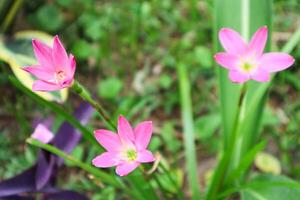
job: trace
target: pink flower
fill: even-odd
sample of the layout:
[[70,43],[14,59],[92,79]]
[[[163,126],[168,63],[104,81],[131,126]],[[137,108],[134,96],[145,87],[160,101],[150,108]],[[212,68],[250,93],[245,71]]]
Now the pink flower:
[[245,42],[237,32],[229,28],[222,28],[219,33],[219,38],[222,45],[226,52],[218,53],[214,57],[217,63],[223,67],[229,69],[229,78],[234,82],[239,83],[243,83],[251,79],[260,82],[264,82],[269,81],[270,77],[270,73],[275,72],[281,71],[291,66],[294,62],[293,57],[285,53],[274,52],[270,53],[263,53],[267,40],[268,30],[266,26],[259,28],[252,38],[249,44],[245,43]]
[[110,131],[101,129],[94,132],[97,140],[107,151],[93,159],[92,163],[94,166],[104,168],[116,166],[116,173],[121,176],[125,176],[131,172],[142,163],[153,162],[155,159],[153,155],[150,151],[146,149],[150,141],[152,134],[152,121],[145,121],[140,123],[136,126],[134,131],[128,121],[122,116],[119,116],[118,123],[118,135]]
[[57,36],[55,36],[52,48],[41,42],[37,40],[33,39],[32,43],[35,55],[39,63],[36,65],[22,68],[28,72],[35,76],[39,79],[34,82],[32,88],[35,91],[53,91],[68,87],[72,84],[76,67],[76,64],[74,56],[71,53],[69,57],[68,56],[65,49]]
[[35,130],[31,136],[33,138],[40,141],[40,142],[45,143],[45,144],[50,142],[53,138],[54,136],[52,132],[42,124],[38,124],[38,125]]

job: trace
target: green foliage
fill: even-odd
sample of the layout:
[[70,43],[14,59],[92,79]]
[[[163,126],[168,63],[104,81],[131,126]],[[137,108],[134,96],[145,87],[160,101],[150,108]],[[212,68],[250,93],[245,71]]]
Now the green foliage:
[[283,176],[263,175],[259,175],[251,180],[248,185],[250,186],[243,190],[242,195],[242,200],[280,200],[284,199],[295,200],[299,199],[300,193],[300,185],[294,181],[287,177]]
[[99,96],[104,98],[113,99],[117,97],[121,91],[123,86],[123,83],[117,78],[112,77],[104,80],[101,80],[98,85],[98,94]]
[[[71,162],[67,161],[67,178],[59,178],[59,184],[63,187],[77,190],[90,195],[92,200],[133,198],[140,199],[157,198],[147,183],[150,182],[162,198],[172,199],[181,198],[177,194],[184,189],[185,197],[181,199],[190,198],[190,188],[182,186],[187,173],[192,173],[191,166],[183,166],[183,126],[187,142],[184,149],[189,149],[186,158],[193,159],[191,144],[196,138],[197,166],[193,169],[200,173],[201,182],[203,178],[202,167],[207,167],[212,171],[212,165],[206,160],[212,160],[212,155],[218,155],[222,141],[226,153],[240,87],[229,82],[226,71],[218,67],[213,68],[213,52],[221,50],[216,34],[219,29],[224,26],[236,29],[247,39],[261,25],[270,25],[269,16],[273,15],[273,28],[272,48],[289,52],[295,49],[293,55],[298,59],[300,55],[299,37],[300,29],[296,32],[298,18],[299,0],[274,0],[272,15],[268,0],[235,0],[179,1],[167,0],[117,1],[73,0],[33,1],[25,0],[23,6],[18,9],[14,8],[12,1],[2,0],[0,4],[0,17],[1,31],[8,34],[0,38],[0,57],[7,55],[19,64],[14,66],[28,65],[34,62],[30,42],[32,34],[12,36],[17,30],[29,28],[48,32],[59,35],[66,46],[76,57],[77,66],[76,75],[98,98],[113,115],[114,121],[119,114],[125,114],[134,122],[145,120],[154,120],[154,136],[150,144],[150,150],[159,152],[170,167],[165,171],[160,168],[144,180],[138,172],[128,178],[120,178],[134,195],[128,198],[128,193],[117,187],[105,185],[99,180],[92,180]],[[240,192],[242,198],[247,200],[260,199],[295,198],[299,193],[296,182],[284,177],[269,177],[249,179],[257,168],[251,168],[255,156],[264,148],[279,159],[283,173],[294,179],[300,179],[299,159],[300,138],[299,131],[300,113],[299,94],[300,88],[298,78],[300,74],[298,68],[294,67],[290,70],[279,74],[271,85],[250,83],[250,91],[247,96],[246,117],[240,124],[240,131],[246,136],[240,140],[224,184],[223,199],[234,192]],[[0,152],[0,160],[4,167],[0,167],[0,178],[11,177],[33,163],[35,152],[23,144],[30,133],[32,119],[55,114],[55,128],[66,118],[82,132],[86,139],[70,154],[75,158],[89,164],[94,157],[103,151],[93,139],[91,130],[105,127],[96,116],[87,127],[81,127],[66,111],[78,103],[78,99],[73,96],[63,105],[63,109],[42,99],[25,88],[14,78],[10,76],[10,84],[3,73],[12,73],[7,65],[1,63],[1,83],[5,101],[1,101],[1,115],[15,122],[13,126],[0,121],[0,127],[4,127],[4,134],[0,134]],[[44,99],[60,101],[67,96],[54,93]],[[249,3],[249,10],[240,10],[244,2]],[[265,98],[270,87],[270,99],[265,105]],[[155,174],[159,174],[158,179],[163,188],[153,179]],[[183,125],[180,121],[180,108],[183,115]],[[17,132],[18,139],[11,132]],[[91,147],[90,139],[96,145]],[[25,82],[24,78],[18,77],[20,81]],[[1,59],[12,66],[6,59]],[[212,39],[216,45],[213,49]],[[181,89],[177,82],[181,81]],[[215,33],[211,34],[214,26]],[[146,165],[147,170],[152,166]],[[295,30],[296,34],[290,37]],[[264,140],[260,142],[261,135]]]
[[45,5],[43,6],[37,10],[38,11],[31,16],[31,17],[39,27],[41,29],[47,31],[54,32],[61,28],[64,22],[64,18],[63,18],[62,14],[56,6],[52,5]]

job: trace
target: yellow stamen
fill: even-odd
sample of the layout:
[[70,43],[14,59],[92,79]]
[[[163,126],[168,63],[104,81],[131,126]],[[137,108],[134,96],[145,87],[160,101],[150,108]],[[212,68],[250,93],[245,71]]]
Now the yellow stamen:
[[126,152],[127,154],[127,158],[129,161],[133,161],[137,159],[137,152],[135,150],[131,149]]

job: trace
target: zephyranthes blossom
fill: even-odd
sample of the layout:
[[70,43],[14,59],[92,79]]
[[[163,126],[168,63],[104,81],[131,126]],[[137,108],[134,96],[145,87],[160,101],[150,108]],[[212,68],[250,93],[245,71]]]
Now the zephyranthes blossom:
[[42,124],[38,124],[33,133],[31,136],[33,138],[40,141],[40,142],[45,143],[45,144],[50,142],[53,138],[54,136],[52,132],[45,126]]
[[33,39],[32,42],[33,47],[36,58],[39,64],[31,66],[22,68],[28,72],[35,76],[39,79],[34,82],[32,89],[36,91],[53,91],[68,87],[72,84],[76,67],[75,57],[71,54],[68,56],[65,49],[57,36],[55,36],[52,48],[41,42],[37,40]]
[[109,167],[116,166],[116,173],[121,176],[124,176],[131,172],[142,163],[153,162],[155,159],[153,155],[147,148],[151,138],[152,134],[152,121],[145,121],[140,123],[133,129],[127,120],[123,116],[119,116],[118,123],[118,135],[108,130],[101,129],[94,132],[97,140],[107,151],[93,159],[92,163],[97,167],[105,168]]
[[248,44],[245,42],[237,32],[229,28],[222,28],[219,33],[219,38],[222,45],[226,52],[218,53],[214,57],[217,63],[223,67],[229,69],[229,77],[233,82],[240,83],[246,82],[247,80],[251,79],[255,80],[259,82],[267,82],[270,78],[270,73],[275,72],[281,71],[291,66],[294,62],[293,57],[285,53],[274,52],[268,53],[263,53],[267,41],[268,31],[267,26],[265,26],[258,29]]

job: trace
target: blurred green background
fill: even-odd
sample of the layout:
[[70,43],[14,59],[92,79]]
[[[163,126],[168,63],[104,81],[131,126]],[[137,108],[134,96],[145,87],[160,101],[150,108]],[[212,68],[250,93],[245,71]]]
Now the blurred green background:
[[[218,95],[216,67],[213,60],[213,0],[200,1],[196,0],[87,0],[36,0],[10,1],[0,0],[0,8],[1,38],[10,39],[16,32],[24,30],[39,30],[54,35],[59,35],[67,49],[75,55],[77,63],[76,77],[101,101],[115,118],[120,112],[125,115],[132,121],[153,120],[155,127],[150,149],[154,151],[160,151],[163,156],[171,165],[179,170],[173,173],[181,174],[183,157],[178,87],[176,72],[176,66],[179,62],[188,68],[192,89],[193,113],[195,121],[199,167],[201,183],[205,184],[205,176],[215,163],[214,157],[221,144],[220,133],[220,109]],[[276,157],[279,162],[283,173],[294,178],[300,178],[300,136],[299,132],[300,116],[300,81],[300,70],[295,67],[278,75],[273,83],[263,120],[263,137],[268,139],[269,143],[266,151]],[[0,91],[2,95],[0,99],[0,180],[11,177],[31,165],[35,160],[36,150],[25,145],[25,140],[32,132],[32,122],[36,117],[43,118],[55,115],[47,108],[40,107],[9,83],[5,73],[11,73],[10,68],[1,62],[0,81]],[[274,0],[272,49],[277,50],[285,43],[300,24],[300,0]],[[99,184],[92,181],[80,170],[69,166],[65,170],[61,170],[60,187],[91,193],[94,200],[105,199],[115,199],[114,188],[109,187],[99,190]],[[88,143],[83,142],[74,150],[73,155],[88,162],[97,154],[96,149],[90,148]],[[71,93],[65,106],[70,112],[80,99]],[[96,116],[89,125],[92,130],[103,126]],[[300,56],[300,44],[293,53],[298,64]],[[62,123],[62,119],[56,116],[54,130]],[[182,179],[178,178],[179,184],[183,184]]]

